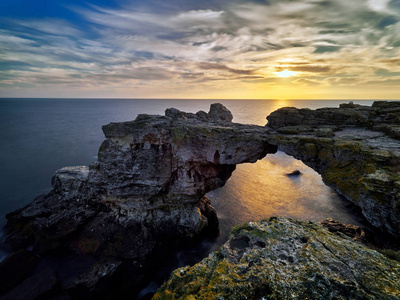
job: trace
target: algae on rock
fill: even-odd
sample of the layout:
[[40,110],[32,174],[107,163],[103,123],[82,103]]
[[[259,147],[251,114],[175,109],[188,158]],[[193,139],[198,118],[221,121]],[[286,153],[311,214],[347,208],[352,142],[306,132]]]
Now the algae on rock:
[[400,263],[362,245],[341,233],[332,233],[320,225],[315,223],[273,217],[269,219],[251,223],[235,228],[232,232],[229,239],[218,251],[211,254],[201,262],[192,267],[186,267],[175,270],[168,281],[158,290],[153,299],[295,299],[400,299]]

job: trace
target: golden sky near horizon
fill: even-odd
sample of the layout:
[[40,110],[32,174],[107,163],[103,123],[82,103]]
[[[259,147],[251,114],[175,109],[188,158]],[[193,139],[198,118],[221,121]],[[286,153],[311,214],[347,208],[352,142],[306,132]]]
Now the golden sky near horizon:
[[[182,0],[164,1],[98,1],[92,3],[75,0],[41,9],[21,11],[11,4],[0,4],[0,97],[85,97],[256,99],[400,99],[400,0],[284,0],[224,1],[208,0],[197,3]],[[35,5],[44,5],[44,1],[37,1]]]

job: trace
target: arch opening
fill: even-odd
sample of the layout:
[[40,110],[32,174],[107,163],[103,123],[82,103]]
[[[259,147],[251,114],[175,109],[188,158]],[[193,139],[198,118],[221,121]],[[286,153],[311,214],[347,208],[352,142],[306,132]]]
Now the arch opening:
[[[238,164],[232,175],[223,187],[212,191],[206,194],[217,211],[220,229],[220,234],[216,242],[215,249],[225,242],[233,227],[244,223],[261,220],[273,216],[278,216],[318,222],[331,218],[343,223],[348,223],[360,226],[365,226],[365,220],[357,207],[323,182],[320,175],[301,161],[280,151],[274,154],[270,154],[254,163],[248,163]],[[288,176],[293,170],[299,170],[302,174],[295,176]]]

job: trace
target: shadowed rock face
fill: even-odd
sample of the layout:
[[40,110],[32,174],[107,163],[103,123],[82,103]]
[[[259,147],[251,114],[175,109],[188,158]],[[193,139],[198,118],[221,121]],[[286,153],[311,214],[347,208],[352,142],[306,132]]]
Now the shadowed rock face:
[[41,252],[63,248],[71,248],[81,253],[91,253],[101,256],[112,256],[142,260],[156,247],[165,241],[190,239],[207,231],[218,232],[218,222],[215,211],[204,194],[225,184],[238,163],[253,162],[276,150],[276,146],[270,146],[266,141],[267,132],[264,127],[231,123],[232,115],[222,104],[212,104],[209,113],[202,112],[192,114],[173,109],[167,109],[165,116],[139,115],[135,121],[108,124],[102,127],[106,138],[100,147],[97,162],[90,166],[66,167],[57,171],[52,180],[54,189],[50,193],[41,196],[24,208],[7,215],[8,222],[5,229],[9,232],[6,241],[14,250],[33,243],[34,251]]
[[343,105],[339,108],[326,108],[314,110],[307,109],[283,108],[272,113],[268,118],[268,127],[273,129],[268,138],[269,143],[279,145],[279,149],[301,160],[319,173],[326,184],[332,187],[360,207],[363,214],[371,224],[396,236],[400,236],[400,102],[375,102],[371,107],[348,104]]
[[343,234],[333,234],[318,224],[281,218],[272,218],[258,222],[254,222],[235,228],[232,232],[229,239],[218,251],[213,253],[196,265],[177,269],[155,295],[153,299],[287,299],[398,299],[400,295],[400,263],[389,259],[378,252],[357,243]]

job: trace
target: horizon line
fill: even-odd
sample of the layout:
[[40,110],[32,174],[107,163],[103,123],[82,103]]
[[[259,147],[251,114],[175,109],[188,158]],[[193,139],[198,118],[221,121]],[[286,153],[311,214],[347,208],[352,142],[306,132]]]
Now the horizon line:
[[111,97],[0,97],[0,99],[89,99],[98,100],[96,99],[113,100],[111,99],[120,100],[240,100],[238,101],[244,100],[248,100],[252,101],[256,100],[265,101],[288,100],[301,101],[342,101],[340,100],[347,101],[400,101],[400,98],[380,99],[372,98],[368,99],[362,98],[364,99],[342,98],[325,98],[321,99],[297,98],[268,98],[270,99],[264,98],[146,98],[148,97],[140,98],[114,97],[110,98]]

